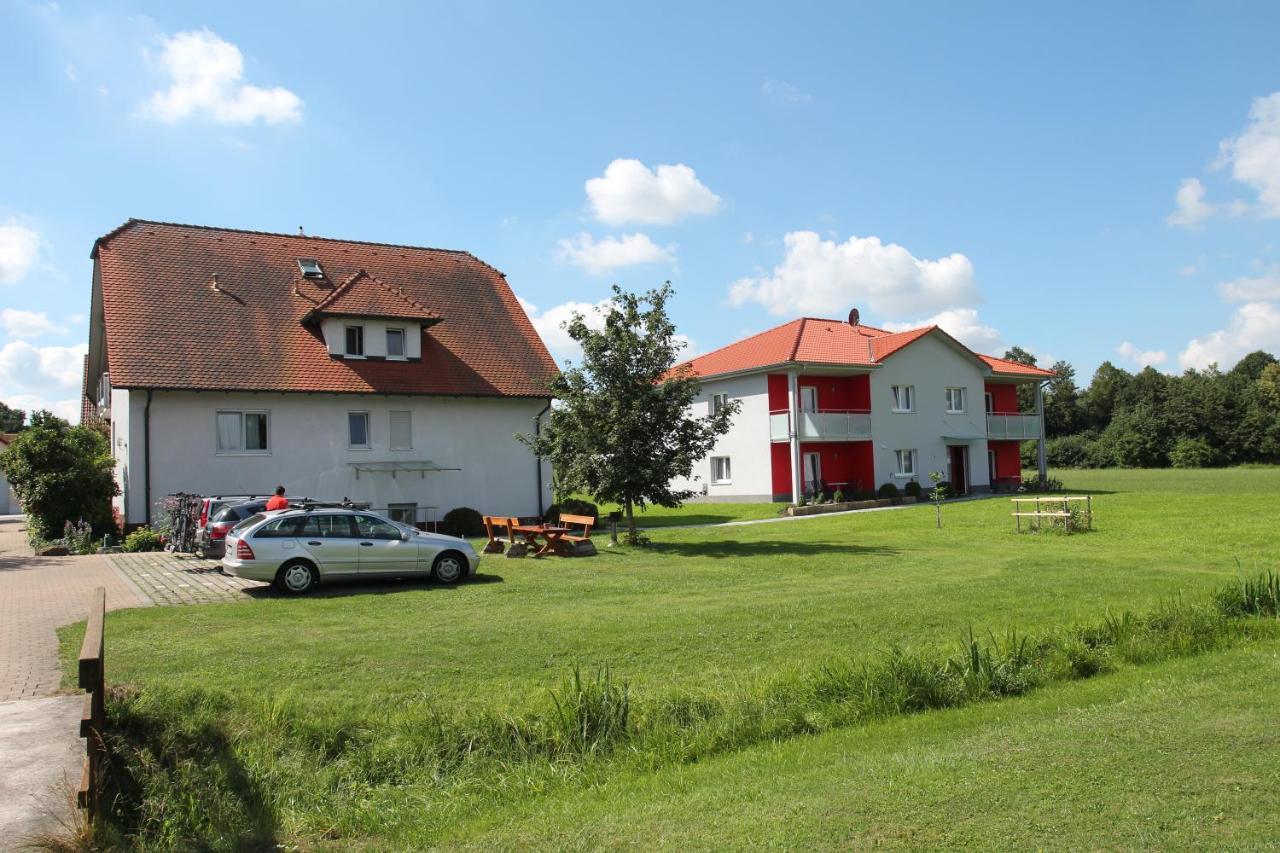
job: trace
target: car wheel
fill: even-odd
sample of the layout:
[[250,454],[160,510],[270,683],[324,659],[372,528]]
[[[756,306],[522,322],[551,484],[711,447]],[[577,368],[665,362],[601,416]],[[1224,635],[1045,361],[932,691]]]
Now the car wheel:
[[302,561],[295,561],[283,565],[276,576],[276,586],[283,591],[295,595],[305,594],[313,589],[318,582],[318,576],[314,566]]
[[446,551],[439,555],[434,562],[431,574],[436,581],[446,584],[456,584],[465,577],[467,570],[467,561],[461,554],[455,551]]

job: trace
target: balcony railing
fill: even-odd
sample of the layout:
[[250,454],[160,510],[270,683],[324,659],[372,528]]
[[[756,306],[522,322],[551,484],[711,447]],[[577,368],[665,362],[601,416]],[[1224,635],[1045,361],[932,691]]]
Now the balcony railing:
[[987,430],[989,439],[1002,439],[1017,440],[1038,439],[1040,435],[1040,424],[1039,417],[1034,414],[1012,413],[994,413],[987,415]]
[[[835,411],[829,410],[819,412],[801,412],[799,416],[799,436],[801,440],[822,441],[842,441],[871,439],[870,412],[855,410]],[[789,414],[786,410],[770,412],[770,441],[787,441],[790,435],[790,423]]]

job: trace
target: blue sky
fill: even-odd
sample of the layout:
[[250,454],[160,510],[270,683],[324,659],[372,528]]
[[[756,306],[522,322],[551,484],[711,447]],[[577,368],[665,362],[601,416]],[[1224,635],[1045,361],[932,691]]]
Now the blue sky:
[[803,314],[842,317],[856,305],[866,322],[894,326],[936,320],[977,349],[1000,352],[1011,343],[1075,363],[1084,380],[1104,358],[1134,370],[1147,361],[1172,372],[1280,344],[1280,3],[1138,4],[738,4],[731,14],[710,4],[546,4],[367,4],[356,10],[324,3],[40,3],[0,2],[0,401],[73,411],[86,330],[93,239],[131,217],[217,225],[467,249],[503,270],[558,356],[572,355],[556,325],[573,307],[597,304],[614,281],[635,290],[673,280],[675,320],[697,352]]

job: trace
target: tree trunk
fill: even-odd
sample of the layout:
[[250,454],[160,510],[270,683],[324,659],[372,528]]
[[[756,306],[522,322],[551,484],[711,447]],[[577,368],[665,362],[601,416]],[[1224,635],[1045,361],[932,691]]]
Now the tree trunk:
[[624,503],[627,527],[627,538],[628,544],[634,545],[638,540],[633,510],[633,504],[631,498],[626,498]]

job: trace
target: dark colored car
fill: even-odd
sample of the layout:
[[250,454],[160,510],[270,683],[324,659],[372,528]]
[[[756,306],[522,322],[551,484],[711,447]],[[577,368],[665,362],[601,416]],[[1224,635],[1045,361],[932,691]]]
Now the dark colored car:
[[[219,559],[225,554],[225,539],[227,534],[237,523],[265,510],[269,497],[265,496],[258,498],[225,504],[215,511],[199,533],[198,544],[200,555],[209,559]],[[307,502],[310,498],[298,498],[291,497],[290,501]]]
[[226,506],[260,498],[264,500],[268,499],[271,495],[247,494],[238,495],[217,495],[205,496],[202,501],[195,533],[195,541],[198,547],[204,542],[206,529],[209,525],[210,519]]

